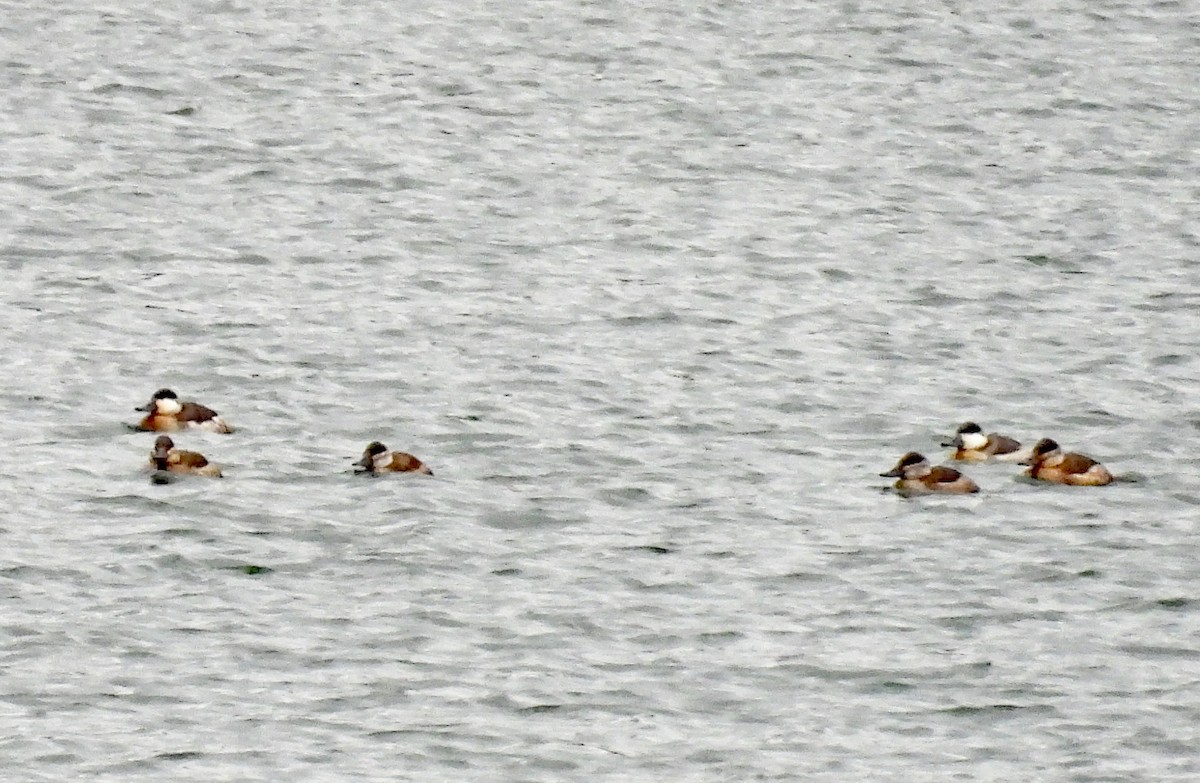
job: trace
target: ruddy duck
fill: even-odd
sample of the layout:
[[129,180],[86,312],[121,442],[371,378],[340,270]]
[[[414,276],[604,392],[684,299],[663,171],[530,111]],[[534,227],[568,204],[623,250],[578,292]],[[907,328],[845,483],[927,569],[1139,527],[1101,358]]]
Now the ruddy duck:
[[980,426],[973,422],[967,422],[959,425],[952,440],[942,442],[942,446],[956,448],[953,459],[964,461],[982,461],[990,459],[1017,462],[1028,457],[1031,453],[1028,448],[1022,450],[1020,442],[1006,436],[995,433],[984,434]]
[[201,453],[176,449],[174,443],[170,437],[161,434],[156,440],[150,458],[150,467],[156,471],[164,471],[172,473],[191,474],[218,478],[223,476],[220,469],[217,465],[210,463]]
[[1042,438],[1033,448],[1031,456],[1020,464],[1030,465],[1027,475],[1035,479],[1057,483],[1081,486],[1100,486],[1109,484],[1114,480],[1112,475],[1103,465],[1084,455],[1076,453],[1064,453],[1054,439]]
[[383,473],[388,472],[414,472],[432,475],[432,470],[420,460],[411,454],[389,450],[381,443],[377,441],[369,444],[364,451],[362,458],[353,464],[357,472]]
[[935,493],[958,493],[962,494],[979,492],[979,488],[973,480],[954,469],[944,466],[932,466],[924,456],[916,452],[909,452],[902,457],[893,469],[880,475],[884,477],[899,477],[893,486],[903,494]]
[[136,411],[149,412],[138,425],[138,429],[148,431],[173,431],[193,427],[217,433],[230,433],[234,430],[213,410],[201,404],[189,401],[180,401],[174,391],[165,388],[157,391],[146,405],[135,408]]

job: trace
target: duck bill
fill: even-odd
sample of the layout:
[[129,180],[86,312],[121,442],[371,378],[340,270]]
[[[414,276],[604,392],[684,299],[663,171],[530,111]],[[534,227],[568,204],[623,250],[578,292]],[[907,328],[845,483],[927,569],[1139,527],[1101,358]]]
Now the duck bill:
[[961,448],[961,444],[960,440],[956,438],[948,441],[944,440],[940,443],[942,447],[950,447]]
[[142,406],[135,407],[134,410],[138,412],[150,412],[153,407],[153,403],[148,403]]
[[901,472],[899,468],[895,468],[889,471],[879,474],[882,477],[901,477]]
[[369,455],[367,455],[352,464],[354,468],[359,471],[366,471],[371,472],[374,468],[373,458]]

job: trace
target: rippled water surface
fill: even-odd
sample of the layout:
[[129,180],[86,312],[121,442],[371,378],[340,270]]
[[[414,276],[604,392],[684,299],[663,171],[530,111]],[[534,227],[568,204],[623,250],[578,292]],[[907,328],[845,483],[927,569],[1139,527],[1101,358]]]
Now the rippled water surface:
[[[1200,567],[1197,563],[1200,123],[1200,17],[1188,2],[1026,2],[1001,10],[961,3],[290,3],[7,4],[0,21],[0,218],[3,386],[0,744],[9,780],[1195,781],[1200,775]],[[970,465],[979,496],[902,500],[877,476],[910,448],[945,459],[939,440],[967,418],[1025,440],[1047,435],[1105,462],[1121,480],[1100,490],[1032,485],[1007,464]],[[226,478],[152,485],[142,468],[153,437],[126,427],[161,385],[217,408],[239,431],[176,437],[224,467]],[[436,475],[356,478],[348,467],[373,438],[421,456]]]

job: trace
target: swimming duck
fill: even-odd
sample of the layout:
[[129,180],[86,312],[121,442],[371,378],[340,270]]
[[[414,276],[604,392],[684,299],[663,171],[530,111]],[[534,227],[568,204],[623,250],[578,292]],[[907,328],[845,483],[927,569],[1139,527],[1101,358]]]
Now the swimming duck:
[[1036,443],[1029,458],[1020,463],[1030,466],[1026,475],[1038,480],[1080,486],[1100,486],[1110,484],[1114,479],[1111,473],[1101,464],[1089,457],[1076,453],[1064,453],[1059,445],[1052,439],[1044,438]]
[[1023,449],[1018,441],[1009,437],[995,433],[984,434],[981,427],[973,422],[965,422],[959,426],[951,440],[942,442],[942,446],[955,448],[953,459],[963,461],[981,461],[991,459],[1002,461],[1017,462],[1028,457],[1031,449]]
[[897,477],[894,487],[903,494],[942,493],[957,493],[962,494],[979,492],[979,488],[973,480],[956,470],[945,466],[932,466],[924,456],[916,452],[908,452],[901,458],[893,469],[880,475],[884,477]]
[[148,431],[175,431],[186,428],[193,427],[217,433],[232,433],[233,429],[214,410],[198,403],[189,401],[180,401],[173,390],[165,388],[156,391],[148,403],[134,410],[148,412],[137,426],[138,429]]
[[432,470],[416,457],[408,453],[390,450],[380,442],[376,441],[369,444],[364,451],[361,459],[353,464],[357,472],[383,473],[390,472],[414,472],[432,475]]
[[155,441],[154,448],[151,453],[149,464],[151,468],[157,471],[164,471],[172,473],[189,474],[218,478],[223,476],[219,466],[209,462],[203,455],[197,452],[176,449],[174,443],[170,437],[161,434]]

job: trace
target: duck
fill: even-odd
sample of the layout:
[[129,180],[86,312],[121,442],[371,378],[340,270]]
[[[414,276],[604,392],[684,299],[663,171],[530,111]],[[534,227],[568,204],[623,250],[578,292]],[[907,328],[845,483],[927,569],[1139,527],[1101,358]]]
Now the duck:
[[233,432],[233,428],[229,425],[212,409],[196,402],[180,400],[175,392],[168,388],[164,388],[155,392],[148,403],[134,410],[148,413],[139,423],[136,428],[145,431],[169,432],[189,428],[197,428],[212,432],[226,434]]
[[214,478],[223,477],[219,466],[210,462],[199,452],[176,449],[173,441],[169,436],[160,435],[155,441],[149,462],[151,468],[157,472],[197,475]]
[[946,466],[932,466],[928,459],[919,453],[910,451],[902,456],[893,469],[880,474],[883,477],[897,477],[894,488],[904,494],[945,493],[960,494],[975,493],[979,491],[978,485],[971,479],[957,470]]
[[1107,468],[1095,460],[1083,454],[1063,451],[1057,442],[1049,438],[1043,438],[1034,445],[1031,455],[1020,464],[1030,466],[1026,475],[1037,480],[1077,486],[1102,486],[1112,483],[1114,478]]
[[973,422],[965,422],[957,428],[952,439],[941,443],[942,447],[955,447],[953,459],[961,461],[982,461],[992,459],[1000,461],[1017,462],[1028,457],[1031,452],[1028,448],[1022,449],[1020,442],[1010,437],[993,432],[985,435],[981,427]]
[[382,443],[378,441],[373,441],[365,448],[361,459],[354,463],[356,472],[364,472],[372,474],[402,472],[412,472],[432,475],[432,470],[418,458],[408,453],[390,450]]

